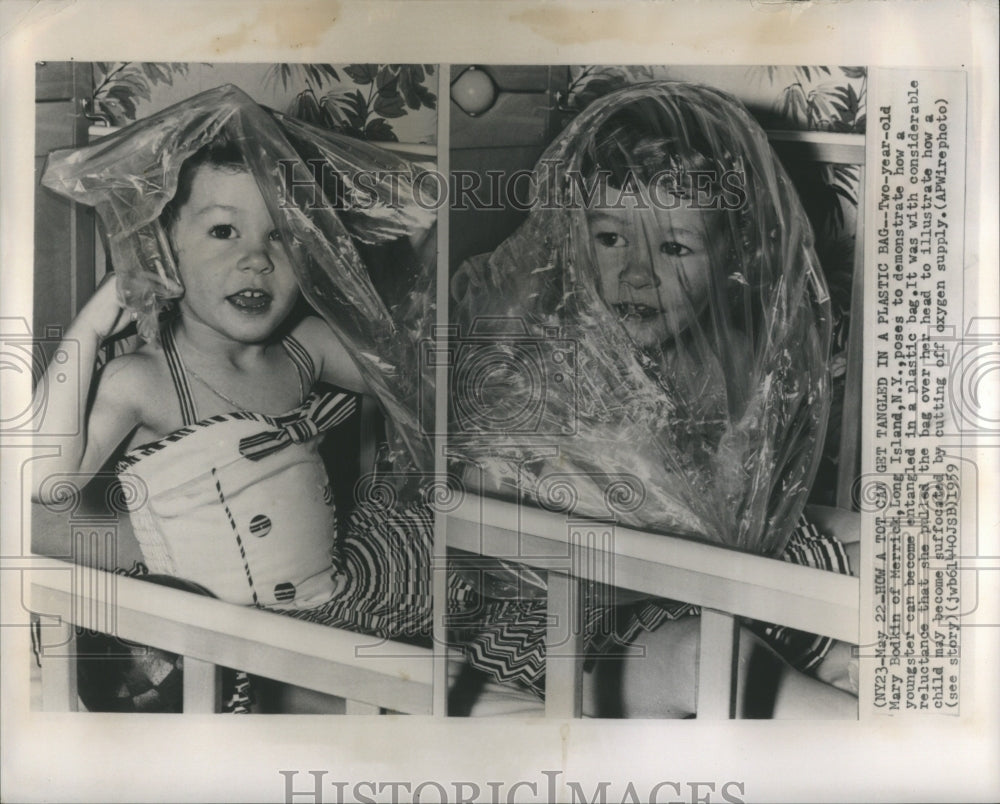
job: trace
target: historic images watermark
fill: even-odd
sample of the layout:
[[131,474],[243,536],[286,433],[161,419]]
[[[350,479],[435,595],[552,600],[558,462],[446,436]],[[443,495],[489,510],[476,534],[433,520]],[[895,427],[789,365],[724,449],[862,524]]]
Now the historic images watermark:
[[377,802],[424,802],[438,804],[506,804],[514,802],[568,802],[572,804],[640,804],[744,804],[747,786],[741,781],[688,781],[664,780],[649,784],[604,781],[586,783],[568,778],[559,770],[541,770],[537,777],[511,781],[404,781],[370,780],[347,781],[334,777],[328,770],[280,770],[285,804],[373,804]]
[[[734,210],[742,208],[747,200],[745,171],[737,166],[723,170],[672,168],[659,170],[649,177],[641,177],[630,169],[618,178],[602,168],[589,172],[567,168],[559,161],[543,160],[535,170],[455,170],[448,176],[432,168],[361,170],[348,174],[334,173],[323,159],[302,161],[278,160],[283,192],[280,205],[307,209],[332,208],[343,211],[368,210],[380,205],[395,208],[401,206],[404,186],[417,205],[429,212],[447,207],[454,211],[528,211],[532,209],[623,209],[629,207],[667,211],[683,208],[702,210]],[[376,190],[381,187],[389,188],[384,196]]]
[[[424,376],[440,366],[448,367],[451,411],[449,433],[454,436],[492,441],[501,436],[571,435],[576,432],[577,344],[574,339],[564,337],[558,327],[548,327],[536,334],[522,317],[480,316],[466,333],[457,326],[448,326],[420,344],[419,358]],[[425,433],[435,435],[434,419],[435,403],[434,388],[428,383],[422,387],[418,402],[420,423]],[[518,393],[498,394],[503,388],[514,388]]]

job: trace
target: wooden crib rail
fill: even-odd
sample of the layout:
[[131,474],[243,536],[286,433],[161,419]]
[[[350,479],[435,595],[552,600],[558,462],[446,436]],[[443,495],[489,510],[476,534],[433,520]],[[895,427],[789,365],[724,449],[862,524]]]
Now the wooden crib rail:
[[76,709],[75,678],[72,637],[73,625],[114,634],[122,638],[185,656],[185,686],[184,711],[216,712],[215,665],[225,666],[348,699],[348,712],[377,713],[380,708],[412,714],[431,713],[432,650],[312,624],[269,612],[246,608],[185,592],[52,559],[38,561],[33,566],[31,582],[31,609],[42,616],[43,706],[59,711]]
[[[488,556],[508,558],[528,565],[613,584],[650,595],[666,597],[857,643],[859,633],[859,582],[856,578],[688,540],[573,518],[537,508],[471,494],[448,515],[448,546]],[[613,532],[613,555],[609,556],[580,539],[602,527]]]
[[[554,718],[581,716],[582,641],[579,627],[582,610],[581,579],[596,580],[647,595],[668,597],[702,606],[698,714],[699,718],[733,718],[736,695],[733,687],[737,617],[749,617],[857,643],[859,631],[859,579],[682,539],[645,533],[609,523],[582,519],[471,494],[445,516],[448,546],[483,556],[508,558],[549,572],[546,715]],[[76,709],[75,666],[72,657],[72,626],[91,628],[185,656],[185,712],[216,712],[218,703],[216,666],[227,666],[348,699],[348,712],[377,713],[382,708],[399,712],[431,714],[433,702],[433,661],[443,659],[430,649],[389,642],[247,608],[54,559],[44,559],[33,565],[30,608],[43,618],[43,703],[48,710]]]
[[608,523],[590,521],[473,494],[447,514],[447,545],[474,554],[503,558],[548,571],[546,689],[546,716],[561,718],[580,717],[583,649],[580,625],[582,598],[580,579],[595,580],[624,589],[696,604],[702,607],[697,709],[699,718],[720,719],[735,717],[736,690],[734,685],[738,625],[735,617],[747,617],[837,638],[856,645],[859,639],[859,579],[684,539],[646,533]]

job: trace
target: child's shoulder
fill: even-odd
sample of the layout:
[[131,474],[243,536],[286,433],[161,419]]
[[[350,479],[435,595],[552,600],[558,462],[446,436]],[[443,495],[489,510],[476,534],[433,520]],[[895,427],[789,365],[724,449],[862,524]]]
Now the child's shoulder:
[[304,349],[313,364],[314,378],[317,379],[321,370],[324,356],[327,350],[328,341],[332,336],[332,332],[327,324],[319,316],[311,315],[301,318],[288,333],[288,337]]
[[124,387],[131,387],[155,379],[159,373],[159,365],[161,361],[154,349],[149,344],[145,344],[134,351],[119,355],[108,361],[100,370],[100,380],[102,384],[110,383]]
[[289,334],[305,346],[322,344],[331,337],[332,332],[328,324],[320,317],[316,315],[309,315],[301,318],[294,326]]
[[162,349],[158,345],[146,343],[134,351],[117,356],[106,363],[100,371],[98,391],[99,397],[116,400],[121,405],[126,405],[141,413],[162,404],[164,394],[170,392],[171,380]]
[[343,346],[331,327],[324,319],[317,315],[308,315],[298,321],[288,334],[301,345],[309,354],[316,366],[317,370],[321,370],[324,362],[329,360],[343,350]]
[[366,384],[345,347],[328,323],[318,316],[306,316],[298,322],[289,334],[301,345],[310,356],[316,371],[315,378],[332,384],[347,390],[362,392],[368,391]]

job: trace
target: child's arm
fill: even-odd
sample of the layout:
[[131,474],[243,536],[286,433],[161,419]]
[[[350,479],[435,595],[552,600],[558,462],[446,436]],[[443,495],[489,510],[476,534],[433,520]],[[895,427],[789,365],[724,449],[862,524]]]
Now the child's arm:
[[[138,390],[133,376],[135,359],[130,356],[113,361],[106,366],[98,379],[97,388],[91,396],[97,352],[103,340],[126,326],[130,322],[117,301],[115,276],[109,275],[73,321],[64,338],[62,352],[69,356],[69,361],[79,361],[78,367],[69,363],[51,364],[35,391],[35,402],[43,407],[43,418],[36,440],[40,448],[58,447],[58,454],[40,457],[33,463],[32,498],[35,502],[51,503],[51,496],[44,488],[46,479],[57,474],[75,474],[81,487],[101,466],[114,449],[139,422]],[[52,381],[58,373],[79,376],[79,384]]]
[[307,350],[315,363],[319,380],[335,385],[346,390],[361,393],[370,393],[369,388],[357,365],[340,340],[325,321],[317,316],[309,316],[296,325],[293,335]]

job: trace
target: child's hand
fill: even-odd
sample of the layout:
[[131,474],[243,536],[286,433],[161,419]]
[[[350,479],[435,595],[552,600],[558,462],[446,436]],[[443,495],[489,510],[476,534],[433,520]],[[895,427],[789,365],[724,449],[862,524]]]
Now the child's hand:
[[134,313],[131,317],[126,314],[119,301],[117,291],[117,278],[115,272],[109,272],[80,312],[74,322],[74,326],[83,327],[92,332],[99,343],[122,330],[134,320]]

